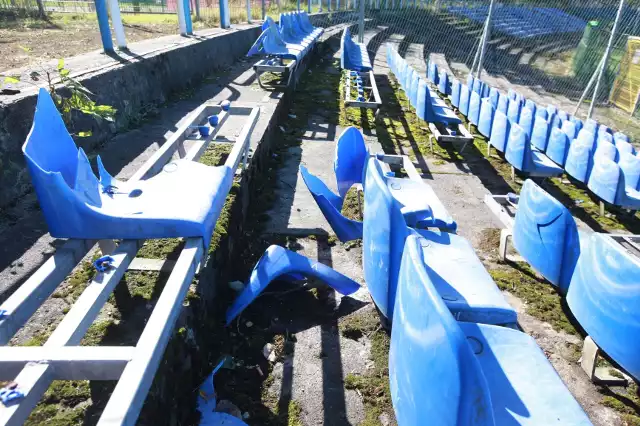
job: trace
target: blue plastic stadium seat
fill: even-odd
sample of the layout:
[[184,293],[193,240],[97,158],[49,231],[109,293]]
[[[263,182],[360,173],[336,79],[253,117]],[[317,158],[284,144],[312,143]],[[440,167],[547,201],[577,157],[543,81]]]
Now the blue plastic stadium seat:
[[550,117],[551,116],[556,115],[558,114],[558,110],[556,106],[552,105],[548,105],[546,109]]
[[300,166],[300,172],[306,185],[324,216],[340,241],[345,242],[357,239],[362,237],[362,223],[344,217],[341,213],[344,198],[351,187],[355,184],[362,183],[364,167],[369,156],[361,133],[356,127],[349,127],[343,131],[337,142],[334,161],[334,170],[339,195],[335,195],[320,179],[310,173],[304,166]]
[[537,105],[532,100],[528,99],[525,101],[524,108],[528,108],[533,111],[534,116],[535,115],[537,110]]
[[511,129],[511,123],[505,114],[499,111],[494,114],[494,118],[491,130],[491,136],[489,142],[490,146],[494,147],[501,152],[505,152]]
[[483,95],[485,83],[478,79],[474,79],[472,90],[472,92],[474,92],[481,96]]
[[630,142],[629,137],[625,134],[620,132],[616,132],[613,136],[616,143],[619,141]]
[[496,88],[492,87],[491,86],[489,93],[488,98],[489,96],[492,105],[494,109],[498,108],[499,99],[500,97],[500,93]]
[[564,166],[566,173],[582,183],[587,183],[592,165],[592,161],[593,153],[595,149],[595,145],[593,141],[593,135],[589,132],[583,129],[579,134],[577,139],[570,145]]
[[[426,266],[436,279],[435,283],[447,305],[461,320],[508,324],[516,321],[515,311],[510,307],[491,278],[482,265],[470,244],[460,236],[436,231],[414,230],[407,227],[413,225],[407,219],[407,207],[402,204],[395,192],[398,184],[419,183],[400,179],[385,177],[378,159],[370,158],[366,171],[365,192],[365,218],[363,240],[363,260],[365,280],[372,297],[382,314],[389,319],[393,318],[393,312],[400,262],[405,240],[410,233],[418,233],[425,242],[423,250]],[[415,199],[424,197],[424,192],[415,191],[412,196]],[[424,215],[429,213],[425,210],[415,212]]]
[[545,177],[560,176],[563,172],[562,168],[553,163],[545,154],[531,148],[529,139],[525,131],[517,124],[512,124],[505,152],[505,158],[515,169],[534,177]]
[[527,107],[524,107],[521,112],[520,117],[518,123],[525,131],[529,137],[531,137],[533,129],[535,114],[535,110]]
[[285,43],[272,20],[267,23],[268,28],[264,30],[250,49],[247,54],[247,56],[262,55],[274,56],[286,59],[292,59],[298,61],[307,53],[306,47],[298,44]]
[[624,153],[635,154],[635,150],[633,146],[628,142],[622,139],[615,139],[615,136],[614,139],[615,145],[619,154],[617,158],[616,156],[616,161],[618,161],[619,157],[620,154]]
[[537,107],[535,113],[536,117],[541,117],[545,119],[546,120],[548,120],[549,116],[547,109],[545,109]]
[[359,284],[329,267],[319,262],[313,261],[301,255],[273,244],[266,250],[253,269],[248,282],[243,291],[228,309],[226,315],[226,324],[229,325],[252,301],[256,299],[273,280],[291,275],[318,278],[342,294],[347,295],[354,293],[360,288]]
[[460,93],[460,97],[459,106],[458,108],[460,113],[466,117],[468,114],[470,99],[471,93],[468,86],[466,85],[462,85],[461,88]]
[[470,91],[471,91],[474,85],[475,79],[472,74],[470,74],[467,76],[467,80],[466,83]]
[[516,91],[513,89],[509,89],[507,95],[509,100],[516,100],[518,95]]
[[[531,139],[530,139],[533,146],[542,152],[546,151],[548,143],[552,129],[551,122],[541,115],[536,115],[534,122],[534,125],[532,130]],[[538,112],[546,110],[538,109]]]
[[572,115],[569,117],[569,121],[573,122],[575,124],[575,128],[576,134],[584,127],[584,122],[580,119]]
[[558,110],[557,114],[555,114],[552,120],[552,123],[554,127],[562,127],[562,125],[565,121],[569,119],[568,115],[565,111],[559,110]]
[[449,77],[445,70],[440,73],[438,85],[438,91],[444,95],[447,96],[451,94],[451,90],[449,82]]
[[640,259],[627,250],[608,235],[593,233],[587,249],[582,253],[570,284],[567,301],[573,315],[581,326],[605,353],[637,380],[640,380],[640,338],[640,312],[637,308],[640,304],[640,288],[637,283],[640,272]]
[[513,245],[522,257],[536,270],[564,294],[567,290],[581,251],[581,242],[588,239],[578,231],[576,223],[568,209],[529,178],[523,185],[518,203],[513,230]]
[[305,12],[298,12],[296,15],[298,19],[301,28],[308,33],[316,37],[320,37],[324,33],[324,29],[314,27],[311,23],[308,14]]
[[630,185],[634,176],[637,172],[635,168],[640,164],[628,154],[623,154],[624,162],[631,160],[630,164],[625,164],[624,169],[617,163],[603,156],[596,157],[594,154],[593,165],[587,185],[590,190],[601,199],[607,202],[627,209],[636,210],[640,210],[640,191],[638,191],[638,187],[634,188],[625,183],[626,174],[629,175]]
[[433,84],[437,86],[439,83],[439,73],[437,65],[433,62],[430,62],[429,64],[427,77]]
[[618,151],[615,145],[611,143],[607,142],[603,142],[598,144],[594,152],[594,162],[596,157],[601,158],[606,158],[613,161],[616,161],[618,157]]
[[408,66],[404,75],[402,82],[403,87],[407,97],[410,98],[411,83],[413,80],[414,76],[418,75],[415,71],[411,66]]
[[480,113],[481,105],[481,97],[476,91],[471,92],[467,117],[470,123],[476,126],[478,125]]
[[344,69],[362,72],[373,70],[366,46],[361,43],[357,43],[353,41],[348,27],[344,29],[341,40],[341,68]]
[[497,111],[499,111],[506,115],[508,111],[509,99],[508,97],[501,93],[499,93],[499,97],[498,102]]
[[283,40],[287,43],[291,43],[300,45],[304,47],[307,52],[311,50],[315,42],[315,38],[304,34],[297,33],[292,21],[291,17],[287,14],[280,14],[280,33]]
[[522,103],[518,100],[511,99],[509,102],[507,112],[507,116],[511,121],[513,123],[518,123],[521,111]]
[[409,100],[411,105],[415,108],[417,108],[418,89],[419,83],[422,78],[417,74],[419,73],[414,73],[412,77],[411,83],[409,91]]
[[461,91],[461,85],[460,81],[454,78],[451,83],[451,94],[450,98],[452,106],[456,108],[459,108],[460,97]]
[[429,123],[441,123],[448,125],[458,124],[462,122],[455,114],[438,96],[432,96],[430,89],[424,80],[420,79],[417,92],[417,100],[416,113],[419,118]]
[[585,426],[591,424],[587,416],[573,397],[534,340],[526,334],[513,329],[491,325],[457,322],[437,289],[424,258],[421,239],[411,235],[406,242],[401,264],[396,303],[394,311],[389,361],[390,391],[398,425],[417,425],[432,424],[440,426],[479,425],[557,425]]
[[57,238],[102,239],[139,239],[181,237],[202,237],[207,245],[211,237],[216,218],[220,212],[232,183],[233,171],[228,166],[212,167],[191,161],[175,160],[164,166],[163,171],[148,179],[130,183],[118,181],[108,174],[98,156],[99,179],[95,176],[87,157],[82,149],[78,149],[65,127],[63,120],[47,90],[40,89],[32,128],[22,148],[38,199],[51,235]]
[[480,133],[487,138],[491,138],[491,131],[494,117],[495,113],[495,109],[492,103],[490,98],[484,98],[481,103],[480,114],[477,127]]
[[575,128],[575,123],[568,121],[563,121],[562,128],[553,128],[545,151],[547,156],[558,165],[564,167],[566,161],[570,146],[576,135]]

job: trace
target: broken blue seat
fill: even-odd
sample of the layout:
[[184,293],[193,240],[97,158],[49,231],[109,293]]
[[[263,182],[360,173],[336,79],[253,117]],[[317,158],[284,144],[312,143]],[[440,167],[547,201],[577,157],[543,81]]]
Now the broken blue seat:
[[358,283],[329,267],[319,262],[310,260],[306,257],[276,245],[272,245],[266,250],[253,269],[247,284],[241,293],[227,310],[226,317],[227,326],[252,302],[258,297],[271,282],[280,278],[286,280],[295,277],[311,277],[319,279],[343,295],[348,295],[357,291],[361,287]]
[[551,161],[545,154],[531,148],[529,138],[524,130],[517,124],[512,124],[505,152],[505,158],[513,167],[521,172],[533,177],[552,177],[562,175],[563,169]]
[[446,125],[452,125],[461,123],[462,121],[446,104],[446,103],[437,96],[432,96],[431,92],[425,81],[421,80],[418,85],[417,94],[416,114],[421,119],[429,123],[442,123]]
[[[348,127],[340,136],[337,143],[334,164],[334,171],[336,178],[339,195],[335,195],[321,180],[309,172],[302,164],[299,169],[304,182],[314,198],[323,215],[340,241],[346,242],[362,238],[363,228],[363,223],[344,217],[341,212],[345,196],[352,186],[362,182],[364,170],[369,155],[365,145],[363,136],[356,127]],[[407,221],[418,220],[415,226],[420,228],[433,227],[441,228],[455,232],[457,226],[431,188],[426,183],[416,182],[406,179],[399,179],[395,186],[399,189],[393,193],[404,207],[407,215]],[[416,220],[416,212],[428,209],[430,216],[423,216]]]
[[495,113],[495,109],[490,98],[484,98],[481,103],[480,114],[477,127],[480,134],[481,134],[487,138],[491,138],[491,131],[494,117]]
[[552,284],[560,289],[561,293],[566,294],[572,276],[581,250],[581,246],[588,237],[579,232],[574,219],[568,209],[533,181],[527,178],[521,190],[512,231],[513,235],[513,246],[524,259],[539,273]]
[[545,152],[548,157],[557,164],[562,167],[565,165],[569,149],[571,144],[577,135],[576,132],[575,123],[567,120],[562,123],[561,129],[555,128],[552,129],[548,143]]
[[466,117],[468,114],[470,100],[471,94],[470,88],[465,84],[461,85],[460,94],[459,104],[458,109],[461,114]]
[[568,175],[581,182],[586,184],[588,181],[589,175],[592,168],[593,152],[595,151],[595,144],[593,134],[584,129],[578,134],[577,139],[571,143],[569,149],[564,166],[565,171]]
[[419,237],[414,235],[407,238],[401,262],[391,338],[389,361],[389,378],[392,401],[398,425],[420,425],[431,424],[441,426],[480,425],[485,426],[506,425],[541,426],[555,425],[582,426],[591,425],[588,417],[566,387],[545,355],[530,336],[517,330],[498,326],[456,321],[440,292],[429,268],[429,260],[423,253],[424,241]]
[[[418,221],[408,219],[408,210],[396,193],[403,189],[397,185],[404,185],[408,181],[384,176],[380,160],[371,157],[366,170],[365,189],[365,211],[363,241],[363,264],[365,280],[372,297],[382,314],[392,320],[400,261],[406,237],[413,232],[419,234],[423,243],[424,258],[437,288],[448,307],[459,320],[504,324],[513,324],[516,320],[516,313],[508,304],[467,241],[458,235],[429,230],[415,230]],[[415,218],[430,216],[429,197],[424,197],[424,191],[412,193],[413,200],[422,199],[424,208],[413,213]]]
[[300,61],[307,51],[305,47],[300,45],[286,43],[282,38],[276,28],[270,27],[268,26],[261,34],[251,47],[247,54],[248,57],[256,55],[272,56],[285,59],[292,59],[298,61]]
[[362,234],[362,223],[344,217],[341,212],[345,196],[351,187],[362,182],[365,164],[369,155],[361,132],[356,128],[352,126],[343,131],[337,142],[334,160],[334,170],[339,195],[335,195],[320,179],[310,173],[304,166],[300,165],[300,172],[305,183],[321,211],[340,241],[345,242],[361,238]]
[[148,179],[130,183],[116,180],[106,172],[98,156],[99,180],[94,174],[88,159],[82,149],[78,149],[65,127],[63,120],[48,92],[44,89],[40,89],[33,125],[22,148],[37,196],[51,235],[57,238],[100,239],[138,239],[184,237],[202,237],[208,245],[216,219],[221,210],[233,180],[233,170],[226,166],[212,167],[186,160],[176,160],[167,164],[160,173]]
[[491,136],[488,142],[490,148],[492,146],[501,152],[505,152],[507,145],[512,124],[505,114],[499,111],[495,111],[491,132]]
[[637,282],[640,275],[640,259],[609,235],[595,233],[591,235],[589,244],[580,257],[567,294],[567,303],[573,315],[580,325],[601,349],[636,380],[640,380],[640,338],[640,309],[640,287]]
[[341,68],[344,69],[362,72],[373,70],[366,46],[361,43],[357,43],[353,41],[348,27],[344,29],[341,40]]
[[288,13],[280,13],[280,32],[284,40],[291,43],[296,43],[312,48],[317,39],[317,37],[308,34],[300,29],[292,15]]
[[587,185],[590,190],[601,199],[609,203],[626,209],[635,210],[640,210],[640,188],[638,185],[638,180],[640,161],[636,156],[627,153],[622,155],[622,159],[618,163],[604,156],[596,156],[594,153],[593,166],[589,176]]

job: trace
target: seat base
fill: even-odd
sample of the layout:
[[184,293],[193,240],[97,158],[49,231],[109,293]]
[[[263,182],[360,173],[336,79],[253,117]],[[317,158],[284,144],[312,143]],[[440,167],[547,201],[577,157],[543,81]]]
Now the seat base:
[[491,324],[515,324],[517,320],[517,313],[507,302],[497,286],[480,261],[473,248],[466,239],[457,235],[428,230],[418,230],[417,233],[422,237],[421,242],[424,262],[428,273],[436,289],[453,315],[458,321]]
[[465,323],[459,324],[479,362],[489,387],[496,425],[548,426],[546,425],[579,426],[592,425],[587,416],[562,381],[541,350],[530,336],[517,330],[489,325]]
[[533,177],[554,177],[559,176],[563,174],[563,169],[555,163],[544,154],[538,151],[532,150],[531,152],[533,164],[533,170],[524,171]]

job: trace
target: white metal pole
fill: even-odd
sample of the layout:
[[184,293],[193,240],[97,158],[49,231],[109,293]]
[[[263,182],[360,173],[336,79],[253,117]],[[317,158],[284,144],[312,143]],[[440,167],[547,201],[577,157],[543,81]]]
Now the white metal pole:
[[365,4],[365,0],[359,0],[360,2],[359,24],[359,43],[363,43],[364,41],[364,26]]
[[125,49],[127,48],[125,35],[120,12],[118,0],[108,0],[110,11],[112,21],[117,44],[119,49]]
[[494,5],[494,0],[491,0],[489,7],[487,19],[486,26],[484,33],[484,37],[482,41],[482,45],[480,53],[478,65],[477,78],[480,79],[482,71],[484,58],[488,41],[490,38],[491,24],[492,16]]
[[591,104],[588,111],[587,119],[591,118],[593,113],[602,81],[607,65],[614,42],[615,37],[617,30],[624,6],[626,0],[620,0],[620,2],[616,17],[604,56],[603,63],[598,76],[592,99]]
[[186,37],[187,33],[186,20],[185,16],[184,3],[182,0],[178,0],[177,3],[177,8],[180,34]]

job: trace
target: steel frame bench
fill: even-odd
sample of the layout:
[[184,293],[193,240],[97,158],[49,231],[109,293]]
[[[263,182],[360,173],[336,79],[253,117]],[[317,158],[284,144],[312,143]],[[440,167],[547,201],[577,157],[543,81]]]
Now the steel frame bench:
[[[344,103],[345,107],[366,108],[373,109],[376,114],[381,105],[381,98],[379,93],[374,75],[372,70],[363,72],[347,70],[345,78],[345,98]],[[356,83],[357,76],[361,78],[362,82],[360,86],[363,90],[362,98],[361,100],[359,93],[354,100],[351,96],[352,89],[355,85],[357,91],[358,86]]]
[[[79,343],[127,270],[159,270],[169,266],[135,257],[145,240],[124,240],[117,244],[111,240],[98,241],[102,253],[113,258],[112,266],[104,272],[99,272],[83,292],[44,344],[40,347],[7,346],[12,338],[92,249],[97,242],[93,240],[70,239],[0,306],[0,380],[13,381],[22,395],[7,406],[0,404],[0,425],[22,425],[54,380],[118,380],[117,384],[99,420],[99,425],[130,425],[135,424],[172,333],[184,299],[195,275],[206,259],[206,252],[203,238],[185,238],[185,244],[135,346],[115,346],[81,347]],[[211,143],[233,143],[233,149],[224,164],[239,173],[245,169],[249,156],[251,134],[256,124],[260,111],[258,107],[231,106],[226,111],[220,105],[204,104],[191,114],[190,119],[130,178],[129,182],[150,178],[160,171],[176,155],[182,159],[197,161]],[[238,137],[234,140],[217,137],[230,115],[244,116],[246,121]],[[204,124],[211,115],[218,115],[218,123],[207,137],[191,137],[194,126]],[[220,211],[211,219],[217,222]]]

